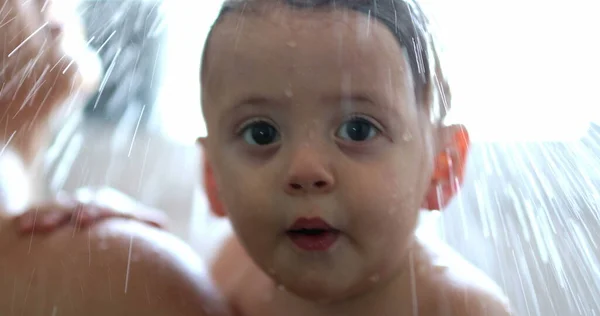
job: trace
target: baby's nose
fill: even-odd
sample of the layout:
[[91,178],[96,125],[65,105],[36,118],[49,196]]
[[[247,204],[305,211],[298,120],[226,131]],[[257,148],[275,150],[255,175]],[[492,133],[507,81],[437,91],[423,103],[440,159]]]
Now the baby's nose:
[[331,182],[325,180],[321,180],[311,181],[312,180],[304,181],[298,181],[300,179],[295,179],[296,181],[292,181],[288,184],[287,188],[289,193],[293,194],[302,193],[311,193],[309,192],[317,193],[321,193],[319,192],[326,193],[331,186]]
[[298,152],[292,159],[286,179],[284,184],[284,188],[287,193],[292,195],[307,194],[322,194],[330,192],[335,187],[335,180],[331,170],[327,162],[311,149],[306,149]]

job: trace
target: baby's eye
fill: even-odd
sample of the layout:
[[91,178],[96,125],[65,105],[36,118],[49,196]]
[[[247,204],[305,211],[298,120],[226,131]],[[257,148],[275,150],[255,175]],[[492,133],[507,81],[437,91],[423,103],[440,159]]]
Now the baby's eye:
[[265,146],[274,143],[279,140],[279,134],[277,130],[274,126],[267,122],[263,121],[258,121],[248,125],[243,129],[242,134],[244,141],[251,145]]
[[379,132],[378,128],[374,126],[371,122],[364,118],[353,118],[345,123],[337,130],[336,136],[344,140],[348,140],[356,142],[362,142],[370,139],[376,136]]

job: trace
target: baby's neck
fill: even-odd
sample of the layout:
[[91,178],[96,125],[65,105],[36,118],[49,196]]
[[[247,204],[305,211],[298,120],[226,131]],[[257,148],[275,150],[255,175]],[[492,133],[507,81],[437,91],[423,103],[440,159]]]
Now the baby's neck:
[[386,281],[379,281],[364,293],[339,301],[331,303],[321,303],[303,300],[291,293],[279,291],[274,297],[279,301],[277,306],[282,308],[281,313],[292,310],[299,315],[342,315],[346,316],[361,315],[414,315],[419,305],[417,289],[416,285],[422,283],[418,281],[422,276],[422,269],[427,264],[427,260],[423,260],[423,247],[416,241],[406,257],[405,264]]

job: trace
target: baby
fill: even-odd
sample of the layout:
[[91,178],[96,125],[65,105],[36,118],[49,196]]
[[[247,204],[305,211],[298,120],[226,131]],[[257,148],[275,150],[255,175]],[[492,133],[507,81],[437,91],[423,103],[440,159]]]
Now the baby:
[[230,219],[235,232],[218,257],[213,269],[215,279],[236,313],[242,315],[511,315],[506,299],[492,281],[445,246],[428,242],[415,236],[420,209],[443,210],[461,182],[469,144],[467,130],[462,126],[443,124],[451,105],[450,92],[426,18],[418,4],[409,0],[239,0],[226,2],[208,38],[201,69],[202,105],[209,135],[201,141],[206,154],[205,181],[213,212]]
[[443,210],[461,183],[469,145],[468,133],[463,126],[443,124],[451,105],[450,92],[427,21],[419,5],[410,0],[238,0],[226,2],[208,38],[201,69],[202,104],[209,135],[200,141],[205,151],[205,183],[213,213],[230,219],[236,234],[224,245],[213,267],[213,276],[235,314],[247,316],[258,315],[423,315],[500,316],[512,314],[504,296],[491,280],[443,244],[417,237],[415,233],[420,210]]

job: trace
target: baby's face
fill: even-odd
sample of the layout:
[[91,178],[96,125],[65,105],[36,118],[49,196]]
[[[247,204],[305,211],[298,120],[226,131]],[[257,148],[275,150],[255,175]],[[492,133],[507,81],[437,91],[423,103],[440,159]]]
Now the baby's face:
[[385,27],[357,13],[341,11],[318,13],[281,8],[278,12],[263,14],[230,14],[217,26],[210,42],[203,86],[204,111],[209,135],[204,146],[214,172],[221,199],[237,234],[251,256],[262,269],[295,293],[310,299],[336,299],[359,292],[398,271],[413,236],[420,207],[430,182],[434,149],[433,130],[425,112],[416,104],[410,68],[398,43]]

